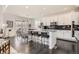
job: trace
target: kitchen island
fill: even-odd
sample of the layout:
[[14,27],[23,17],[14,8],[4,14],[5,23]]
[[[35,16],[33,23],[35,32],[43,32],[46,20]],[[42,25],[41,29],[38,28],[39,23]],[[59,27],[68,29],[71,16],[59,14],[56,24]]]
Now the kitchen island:
[[[54,48],[56,44],[56,30],[46,30],[48,29],[44,30],[45,29],[41,30],[30,30],[31,34],[30,32],[30,36],[29,34],[31,40],[36,43],[42,44],[45,45],[42,47],[47,46],[48,46],[49,52],[52,51],[53,47]],[[34,44],[36,45],[38,44]]]

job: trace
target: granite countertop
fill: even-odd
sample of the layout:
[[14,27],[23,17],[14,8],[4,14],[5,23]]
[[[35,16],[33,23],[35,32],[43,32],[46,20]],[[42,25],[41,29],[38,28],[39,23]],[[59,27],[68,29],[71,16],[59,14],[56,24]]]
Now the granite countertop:
[[63,38],[57,37],[58,40],[68,41],[72,42],[76,42],[78,41],[74,38]]
[[43,30],[39,29],[41,30],[30,30],[28,31],[33,31],[44,32],[56,32],[56,30],[46,29],[41,29]]

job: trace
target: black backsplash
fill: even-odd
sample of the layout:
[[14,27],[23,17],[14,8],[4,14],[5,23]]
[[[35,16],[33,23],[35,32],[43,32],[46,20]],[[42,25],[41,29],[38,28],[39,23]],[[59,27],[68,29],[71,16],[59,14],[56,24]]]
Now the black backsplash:
[[[43,29],[51,29],[62,30],[71,30],[71,25],[55,25],[51,27],[47,26],[46,28]],[[74,25],[74,29],[78,31],[79,31],[79,25]]]
[[71,30],[71,25],[57,25],[55,29],[60,30]]
[[[71,25],[57,25],[56,28],[58,30],[71,30]],[[74,30],[75,30],[79,31],[79,25],[74,25]]]
[[79,25],[74,25],[74,29],[79,31]]

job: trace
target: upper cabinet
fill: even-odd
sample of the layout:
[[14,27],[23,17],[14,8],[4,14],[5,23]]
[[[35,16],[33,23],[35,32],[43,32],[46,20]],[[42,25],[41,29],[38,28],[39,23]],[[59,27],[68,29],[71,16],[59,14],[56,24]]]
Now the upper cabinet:
[[66,13],[58,15],[58,25],[71,25],[72,19],[72,14],[70,13]]
[[50,22],[57,22],[58,25],[71,25],[73,20],[74,22],[75,20],[75,24],[79,24],[79,12],[68,12],[66,13],[65,13],[54,15],[47,17],[45,17],[40,20],[41,21],[46,25],[50,25]]
[[74,20],[76,25],[79,25],[79,12],[75,12],[71,15],[73,15],[73,20]]

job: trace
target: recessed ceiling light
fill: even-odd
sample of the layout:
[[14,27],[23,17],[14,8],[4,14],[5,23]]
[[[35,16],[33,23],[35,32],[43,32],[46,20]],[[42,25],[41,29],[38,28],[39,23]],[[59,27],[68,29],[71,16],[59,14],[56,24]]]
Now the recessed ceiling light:
[[64,8],[64,10],[67,10],[69,8]]
[[46,8],[43,8],[43,10],[46,10]]
[[9,7],[7,6],[9,5],[5,5],[5,8]]
[[26,6],[24,7],[28,9],[29,7],[30,6]]

